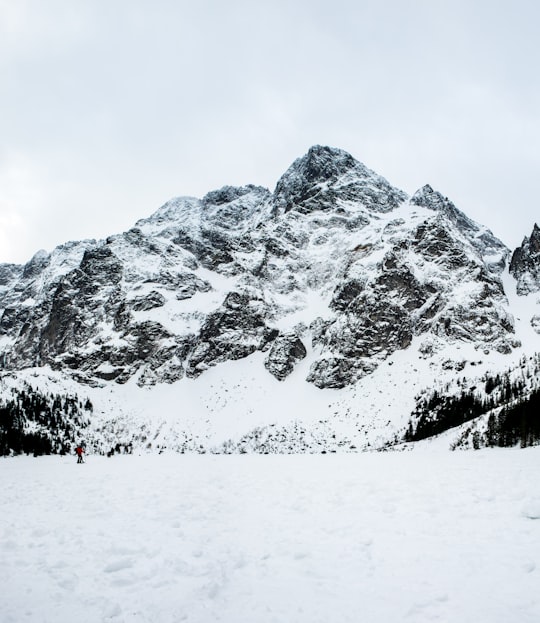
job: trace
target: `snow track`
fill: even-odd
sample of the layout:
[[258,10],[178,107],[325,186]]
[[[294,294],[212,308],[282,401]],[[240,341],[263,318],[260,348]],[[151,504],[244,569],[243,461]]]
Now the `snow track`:
[[537,476],[540,450],[496,450],[465,453],[425,452],[348,455],[232,456],[162,455],[87,458],[87,464],[76,466],[74,457],[13,458],[0,461],[0,486],[4,496],[0,524],[0,620],[4,623],[124,622],[325,623],[456,621],[482,623],[536,623],[540,618],[540,487]]

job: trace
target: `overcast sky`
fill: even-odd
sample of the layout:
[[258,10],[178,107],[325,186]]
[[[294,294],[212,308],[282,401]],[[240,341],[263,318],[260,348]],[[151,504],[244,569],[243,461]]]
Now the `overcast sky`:
[[170,197],[181,195],[201,196],[224,185],[259,184],[273,189],[281,173],[314,143],[342,148],[410,194],[427,182],[447,196],[470,217],[489,227],[510,247],[517,246],[540,217],[537,190],[540,167],[540,4],[534,0],[147,0],[0,0],[0,262],[26,262],[38,249],[50,250],[67,239],[100,238],[129,229],[138,218],[148,216]]

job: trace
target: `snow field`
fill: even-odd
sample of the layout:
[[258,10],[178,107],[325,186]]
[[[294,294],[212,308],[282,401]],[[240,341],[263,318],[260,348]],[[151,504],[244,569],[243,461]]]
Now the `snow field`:
[[13,458],[0,461],[0,485],[4,495],[0,525],[0,619],[2,623],[125,622],[328,623],[453,621],[483,623],[536,623],[540,618],[540,486],[537,475],[540,449],[496,450],[464,453],[416,452],[349,455],[236,455],[230,456],[168,455],[88,457],[85,465],[76,465],[74,457]]

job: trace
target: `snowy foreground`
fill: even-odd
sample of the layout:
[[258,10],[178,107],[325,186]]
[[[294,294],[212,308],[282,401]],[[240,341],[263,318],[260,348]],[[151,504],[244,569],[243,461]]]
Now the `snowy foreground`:
[[0,518],[0,622],[133,622],[322,623],[333,622],[378,623],[438,621],[466,623],[540,622],[540,447],[526,450],[495,450],[465,453],[423,452],[348,455],[240,456],[161,455],[106,458],[89,456],[85,465],[76,465],[74,457],[15,458],[0,460],[2,507]]

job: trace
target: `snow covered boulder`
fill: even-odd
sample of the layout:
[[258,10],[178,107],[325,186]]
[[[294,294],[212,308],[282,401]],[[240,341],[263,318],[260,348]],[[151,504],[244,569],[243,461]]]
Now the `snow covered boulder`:
[[297,335],[293,333],[281,335],[273,342],[269,352],[265,360],[265,368],[274,376],[279,380],[283,380],[293,371],[295,364],[306,356],[307,352],[305,346]]

